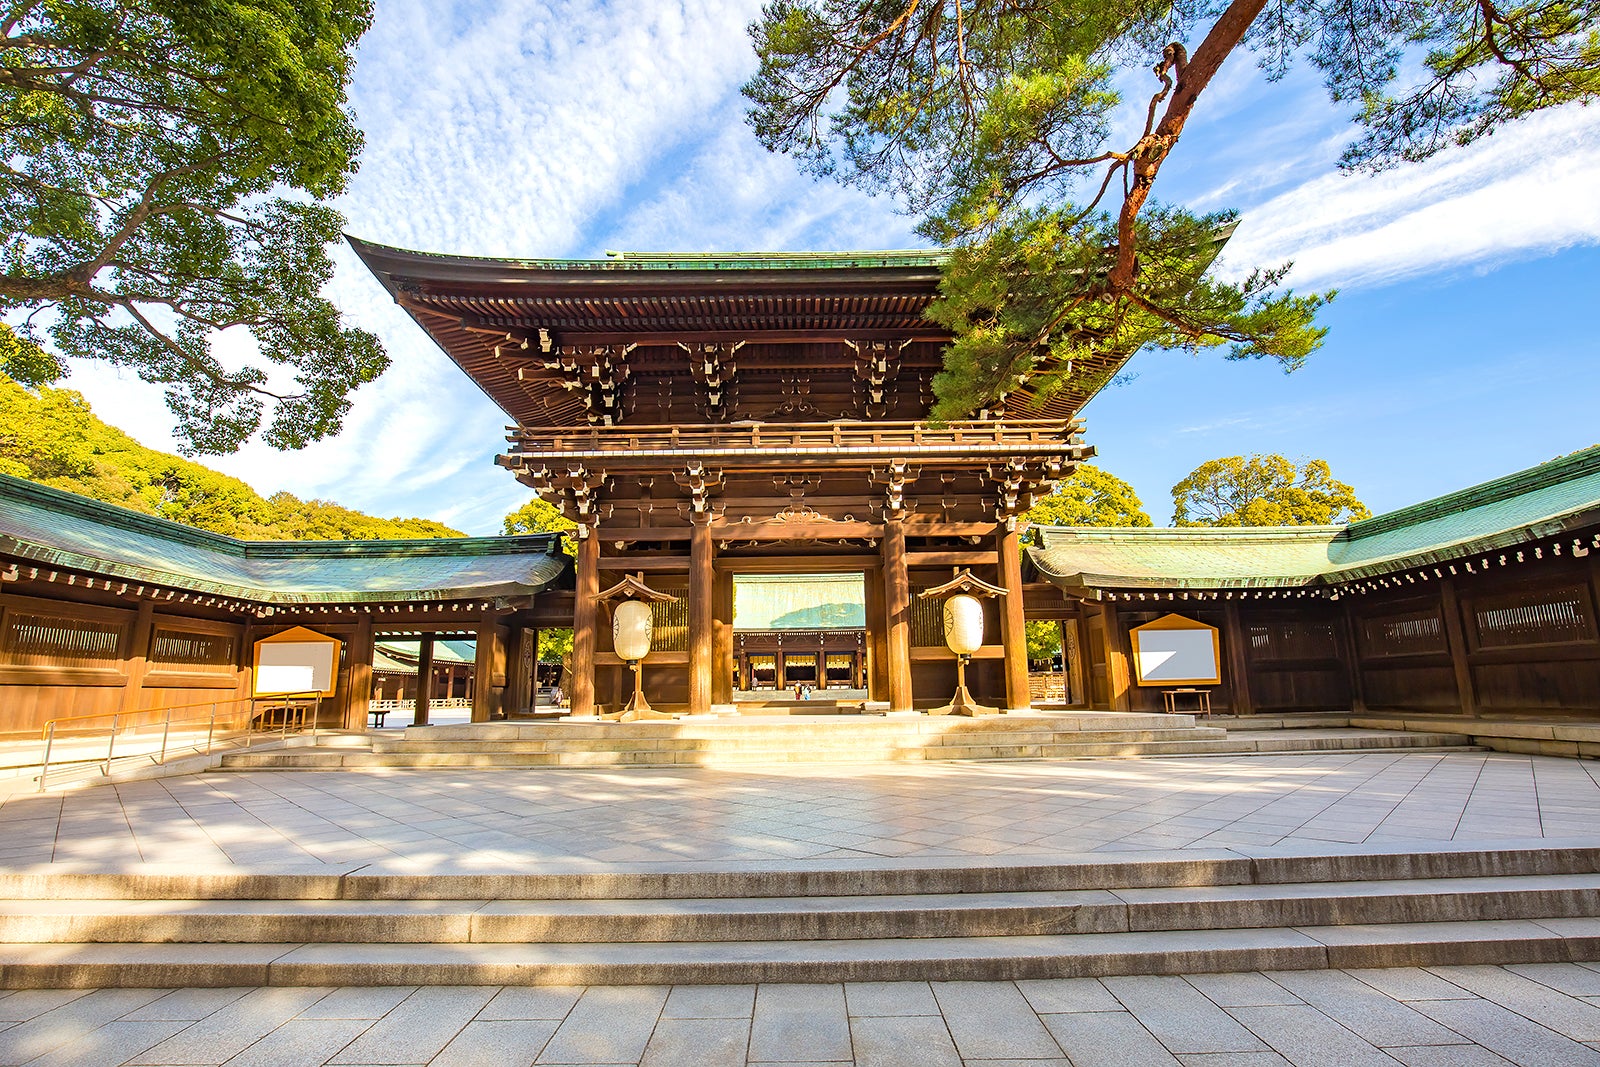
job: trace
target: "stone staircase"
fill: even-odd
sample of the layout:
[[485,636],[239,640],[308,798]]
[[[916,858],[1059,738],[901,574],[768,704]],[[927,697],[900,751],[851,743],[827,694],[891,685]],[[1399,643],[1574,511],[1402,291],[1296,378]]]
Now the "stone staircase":
[[1098,758],[1244,754],[1390,748],[1433,749],[1466,747],[1469,740],[1460,734],[1350,729],[1236,732],[1196,724],[1193,716],[1099,712],[1064,712],[966,718],[916,716],[805,718],[793,715],[766,722],[750,716],[627,723],[569,721],[536,723],[488,723],[408,728],[402,733],[330,738],[323,744],[227,755],[220,763],[223,770],[306,769],[587,767],[689,765],[724,766],[785,763]]
[[0,988],[312,985],[728,983],[1005,979],[1244,970],[1570,961],[1600,959],[1600,847],[1245,856],[1235,851],[1084,856],[1002,865],[989,861],[774,863],[736,867],[644,865],[623,869],[439,873],[369,867],[280,870],[41,872],[0,873]]

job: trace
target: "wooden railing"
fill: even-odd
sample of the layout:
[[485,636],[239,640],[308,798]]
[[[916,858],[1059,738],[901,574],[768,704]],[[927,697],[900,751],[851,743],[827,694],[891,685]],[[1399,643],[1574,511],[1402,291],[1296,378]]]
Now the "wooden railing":
[[707,426],[645,425],[634,427],[520,427],[507,436],[518,454],[650,452],[690,451],[695,453],[737,451],[885,451],[926,449],[1019,448],[1080,443],[1074,439],[1081,430],[1079,420],[1004,420],[954,422],[937,425],[921,422],[828,423],[754,423]]
[[[400,711],[415,711],[416,699],[387,699],[385,700],[370,700],[369,711],[395,712]],[[473,702],[471,698],[435,698],[428,701],[429,710],[471,709]]]
[[[279,734],[285,741],[291,729],[298,731],[305,729],[308,717],[314,734],[321,700],[320,694],[308,693],[202,701],[122,712],[60,717],[46,721],[42,730],[44,745],[37,790],[42,793],[46,788],[59,727],[63,724],[110,719],[110,726],[105,738],[105,754],[92,762],[100,762],[102,775],[109,776],[120,734],[141,730],[161,729],[161,746],[151,762],[156,766],[166,761],[173,725],[207,723],[203,754],[210,754],[215,741],[218,723],[218,709],[246,705],[249,713],[243,719],[247,748],[259,724],[261,732]],[[208,708],[207,713],[184,716],[174,713],[202,707]],[[198,742],[178,746],[195,754],[202,754]],[[224,716],[224,731],[235,730],[240,726]],[[98,738],[91,737],[85,739],[93,748]]]

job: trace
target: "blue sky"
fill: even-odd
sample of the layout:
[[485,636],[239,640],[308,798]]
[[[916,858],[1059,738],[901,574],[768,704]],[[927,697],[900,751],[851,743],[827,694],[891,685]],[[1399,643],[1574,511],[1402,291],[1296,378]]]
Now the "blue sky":
[[[1273,365],[1147,351],[1133,361],[1133,381],[1105,392],[1085,412],[1103,466],[1132,482],[1158,524],[1170,516],[1169,487],[1205,459],[1260,451],[1326,459],[1375,511],[1387,510],[1600,442],[1600,349],[1594,326],[1600,270],[1600,107],[1539,115],[1470,148],[1376,177],[1338,175],[1333,165],[1350,128],[1308,72],[1268,85],[1248,57],[1238,56],[1208,91],[1156,187],[1159,197],[1205,210],[1237,208],[1244,218],[1220,269],[1236,271],[1293,260],[1295,288],[1341,291],[1323,318],[1332,333],[1304,370],[1286,376]],[[361,170],[340,206],[358,237],[430,251],[485,255],[599,257],[608,249],[691,251],[898,248],[919,244],[893,204],[801,176],[790,161],[764,152],[744,125],[738,87],[754,67],[744,30],[760,0],[641,0],[615,5],[583,0],[378,0],[376,24],[361,45],[352,100],[368,139]],[[528,496],[491,458],[502,445],[504,418],[393,303],[345,250],[330,294],[355,322],[382,335],[395,363],[383,380],[361,390],[341,436],[288,455],[257,445],[212,463],[268,493],[282,489],[378,513],[431,516],[473,533],[498,532],[499,518]],[[86,393],[98,413],[155,447],[173,448],[160,392],[112,369],[85,364],[66,383]]]

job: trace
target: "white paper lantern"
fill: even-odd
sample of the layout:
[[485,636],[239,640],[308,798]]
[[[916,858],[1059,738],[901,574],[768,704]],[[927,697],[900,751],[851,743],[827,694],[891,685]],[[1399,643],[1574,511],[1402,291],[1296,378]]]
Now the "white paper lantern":
[[653,627],[653,614],[650,604],[636,600],[629,600],[616,605],[613,621],[613,643],[617,655],[625,661],[643,660],[650,651]]
[[959,655],[970,655],[980,649],[983,643],[984,623],[983,609],[980,601],[969,595],[961,594],[947,598],[944,603],[944,627],[947,644],[952,651]]

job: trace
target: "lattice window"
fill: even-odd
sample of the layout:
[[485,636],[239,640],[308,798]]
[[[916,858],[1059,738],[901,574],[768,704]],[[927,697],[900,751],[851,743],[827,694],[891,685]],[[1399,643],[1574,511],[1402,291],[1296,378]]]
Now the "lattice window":
[[943,616],[943,601],[936,599],[924,599],[918,595],[922,590],[932,586],[911,586],[910,591],[910,644],[915,647],[943,647],[945,643]]
[[90,668],[116,668],[119,664],[119,653],[126,630],[126,624],[61,616],[15,612],[7,614],[4,632],[0,636],[0,663],[16,666],[44,666]]
[[1368,656],[1377,657],[1448,652],[1442,616],[1438,608],[1431,607],[1360,619],[1360,633],[1363,650]]
[[1248,632],[1252,661],[1283,660],[1310,660],[1336,658],[1338,654],[1333,623],[1328,621],[1281,619],[1255,622],[1249,625]]
[[651,605],[653,622],[652,651],[687,651],[689,646],[688,634],[689,610],[687,598],[680,596],[677,600],[669,602],[656,602]]
[[178,670],[188,672],[226,674],[235,670],[235,640],[233,635],[158,628],[153,637],[150,658],[151,668],[155,670]]
[[1553,644],[1594,641],[1596,633],[1586,587],[1579,585],[1516,591],[1475,597],[1472,603],[1478,646],[1483,647],[1498,647]]

